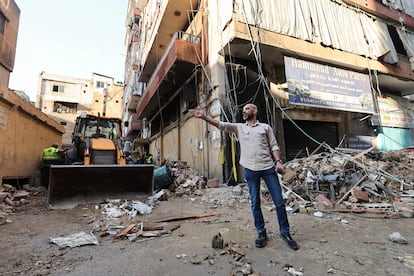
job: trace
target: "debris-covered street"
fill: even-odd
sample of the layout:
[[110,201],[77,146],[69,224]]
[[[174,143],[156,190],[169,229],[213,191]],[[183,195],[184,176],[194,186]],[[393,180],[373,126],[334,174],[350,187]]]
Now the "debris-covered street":
[[299,250],[293,251],[279,238],[275,210],[264,188],[262,194],[263,209],[270,238],[266,248],[255,248],[254,243],[256,235],[250,210],[248,190],[244,183],[230,187],[213,180],[206,183],[195,172],[181,164],[172,164],[170,168],[174,176],[171,185],[148,198],[131,201],[120,199],[108,200],[98,204],[80,205],[70,209],[52,209],[47,206],[47,191],[41,187],[23,187],[19,189],[6,185],[1,195],[1,275],[332,275],[414,275],[414,228],[412,207],[413,201],[413,152],[400,152],[386,153],[366,151],[357,153],[336,154],[326,153],[312,154],[304,159],[297,159],[285,164],[286,172],[282,177],[289,218],[293,236],[300,246]]

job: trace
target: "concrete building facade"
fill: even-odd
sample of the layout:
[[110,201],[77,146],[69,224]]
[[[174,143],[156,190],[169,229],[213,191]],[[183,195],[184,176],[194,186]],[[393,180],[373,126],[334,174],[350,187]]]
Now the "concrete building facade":
[[18,29],[19,25],[20,10],[15,1],[11,0],[12,1],[0,1],[0,87],[4,90],[8,89],[10,73],[13,71],[16,51]]
[[36,101],[36,106],[43,112],[57,121],[65,128],[65,132],[63,136],[63,144],[71,144],[72,140],[72,134],[76,118],[83,112],[94,115],[102,115],[100,116],[121,118],[123,86],[123,84],[114,83],[114,78],[92,72],[92,79],[75,78],[42,72],[39,74],[38,91]]
[[125,121],[136,121],[127,130],[134,137],[150,136],[150,150],[160,163],[165,159],[186,161],[208,178],[219,177],[226,183],[243,180],[241,168],[237,164],[239,152],[237,139],[189,116],[188,108],[200,107],[217,119],[240,123],[242,106],[250,102],[259,106],[259,121],[268,123],[273,127],[285,161],[305,156],[322,145],[332,149],[339,147],[360,150],[373,147],[380,150],[395,150],[414,146],[414,112],[412,99],[414,92],[414,7],[411,0],[388,1],[362,0],[257,1],[227,0],[218,2],[201,0],[179,1],[164,0],[150,1],[130,0],[127,15],[125,82],[123,116]]

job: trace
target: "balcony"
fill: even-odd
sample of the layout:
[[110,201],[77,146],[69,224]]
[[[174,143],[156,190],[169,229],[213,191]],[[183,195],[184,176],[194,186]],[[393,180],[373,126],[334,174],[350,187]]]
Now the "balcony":
[[130,112],[135,112],[135,111],[137,107],[141,97],[137,95],[132,95],[129,100],[127,104],[127,110]]
[[132,114],[129,119],[128,121],[128,125],[126,128],[127,137],[131,138],[133,137],[134,138],[141,135],[142,132],[146,126],[146,122],[143,120],[138,120],[136,114]]
[[140,120],[145,117],[149,119],[153,117],[170,99],[174,97],[175,92],[193,75],[195,66],[200,64],[201,49],[200,42],[200,38],[198,37],[181,32],[174,33],[174,35],[156,68],[155,69],[149,81],[136,110],[137,116]]
[[[139,81],[148,82],[168,46],[176,31],[187,29],[189,23],[198,11],[199,0],[189,0],[185,1],[169,0],[162,0],[160,5],[153,6],[157,11],[153,10],[147,11],[151,14],[144,14],[143,17],[147,16],[151,16],[152,12],[158,14],[157,18],[149,19],[152,21],[149,28],[145,30],[146,34],[141,36],[146,37],[146,41],[141,45],[145,45],[145,52],[142,57],[142,68],[140,68]],[[143,10],[144,6],[140,6],[141,10]]]
[[132,112],[135,113],[137,107],[142,95],[145,88],[145,84],[139,82],[134,85],[133,86],[130,91],[130,96],[127,103],[127,108],[128,112]]

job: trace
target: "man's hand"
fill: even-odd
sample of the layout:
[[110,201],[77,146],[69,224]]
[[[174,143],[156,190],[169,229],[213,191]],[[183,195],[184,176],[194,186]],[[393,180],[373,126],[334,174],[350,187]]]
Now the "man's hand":
[[283,164],[279,162],[277,162],[275,166],[275,168],[276,172],[280,174],[284,174],[285,172],[285,170]]
[[193,117],[200,118],[204,120],[208,123],[214,125],[215,127],[219,127],[220,122],[212,118],[208,115],[206,115],[204,111],[200,109],[190,109],[189,111]]
[[203,111],[204,110],[198,109],[190,109],[189,111],[193,117],[201,118],[206,115],[205,114]]

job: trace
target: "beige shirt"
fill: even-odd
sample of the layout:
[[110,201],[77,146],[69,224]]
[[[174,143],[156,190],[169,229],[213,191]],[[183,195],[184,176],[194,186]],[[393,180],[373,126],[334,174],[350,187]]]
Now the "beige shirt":
[[219,129],[228,132],[233,132],[239,140],[241,152],[239,164],[246,168],[254,171],[265,170],[275,166],[274,164],[272,152],[279,149],[279,147],[271,127],[267,124],[258,122],[252,126],[250,126],[246,123],[235,123],[219,122]]

